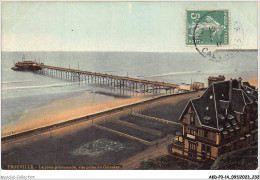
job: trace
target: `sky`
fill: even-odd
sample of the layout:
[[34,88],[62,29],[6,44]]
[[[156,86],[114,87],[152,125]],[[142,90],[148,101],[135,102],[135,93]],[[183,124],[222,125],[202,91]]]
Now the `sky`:
[[[126,51],[149,52],[191,52],[195,51],[195,47],[187,47],[185,43],[186,9],[229,9],[231,13],[231,21],[236,20],[240,22],[244,32],[244,40],[242,49],[257,49],[257,9],[256,2],[2,2],[2,51]],[[233,30],[231,28],[231,40]]]

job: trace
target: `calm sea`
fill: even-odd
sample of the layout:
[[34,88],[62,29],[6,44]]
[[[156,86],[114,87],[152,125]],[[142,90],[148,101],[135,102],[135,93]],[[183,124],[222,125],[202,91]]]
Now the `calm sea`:
[[109,88],[91,84],[80,84],[29,72],[19,72],[10,70],[14,63],[21,60],[24,54],[26,60],[34,60],[42,62],[47,65],[84,70],[103,73],[140,78],[145,79],[179,84],[182,83],[188,83],[198,81],[205,83],[209,75],[214,75],[223,74],[228,78],[238,78],[239,75],[244,79],[249,79],[257,77],[257,51],[241,51],[232,58],[226,61],[220,62],[216,62],[210,61],[197,53],[148,53],[126,52],[2,52],[2,105],[1,122],[2,126],[8,123],[17,121],[21,115],[28,110],[46,105],[50,100],[75,96],[83,92],[89,92],[89,97],[95,96],[96,101],[101,101],[105,99],[117,98],[99,92],[110,92]]

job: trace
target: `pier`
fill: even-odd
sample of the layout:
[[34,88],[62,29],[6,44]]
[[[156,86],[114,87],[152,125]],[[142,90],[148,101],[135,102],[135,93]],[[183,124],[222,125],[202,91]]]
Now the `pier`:
[[167,95],[167,93],[174,93],[175,88],[179,91],[181,91],[180,87],[179,85],[161,82],[145,80],[143,80],[136,78],[126,77],[106,74],[87,71],[78,70],[66,68],[51,66],[42,64],[38,64],[36,65],[42,68],[36,72],[38,72],[45,75],[54,76],[59,78],[68,80],[73,81],[83,81],[87,83],[94,83],[103,84],[108,86],[115,87],[121,89],[126,89],[126,88],[133,91],[144,93],[153,93],[155,94],[160,93],[161,90],[165,90]]

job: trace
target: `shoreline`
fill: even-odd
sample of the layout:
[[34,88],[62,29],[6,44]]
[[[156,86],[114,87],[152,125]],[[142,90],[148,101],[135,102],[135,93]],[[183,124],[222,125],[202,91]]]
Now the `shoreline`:
[[[106,111],[97,112],[83,117],[78,118],[60,122],[55,124],[52,124],[48,126],[44,126],[37,128],[30,129],[25,131],[10,135],[2,136],[6,140],[12,139],[18,137],[22,135],[21,139],[22,138],[28,134],[31,135],[39,135],[46,132],[52,131],[56,131],[60,129],[74,127],[79,127],[73,130],[85,128],[89,126],[94,122],[95,123],[102,121],[102,119],[107,118],[111,119],[113,117],[119,118],[131,113],[132,111],[137,112],[145,110],[143,109],[147,109],[151,108],[156,105],[161,105],[171,103],[173,102],[174,104],[178,103],[184,99],[191,98],[197,95],[197,94],[201,94],[202,91],[197,92],[183,93],[177,94],[164,95],[153,98],[152,98],[129,104],[110,109]],[[85,127],[80,127],[79,124],[83,125],[84,124],[89,124]],[[67,134],[61,133],[65,136]]]
[[53,124],[59,123],[86,116],[100,112],[116,108],[117,107],[139,102],[145,100],[149,99],[149,97],[136,96],[129,98],[116,98],[112,99],[110,98],[107,100],[95,102],[95,97],[89,101],[88,100],[85,93],[75,97],[62,100],[57,100],[53,101],[49,104],[42,107],[38,107],[30,110],[24,113],[21,118],[17,121],[15,127],[9,127],[13,124],[9,123],[2,127],[2,131],[1,136],[5,136],[10,135],[11,132],[17,133],[28,130],[37,128],[38,127],[47,126]]

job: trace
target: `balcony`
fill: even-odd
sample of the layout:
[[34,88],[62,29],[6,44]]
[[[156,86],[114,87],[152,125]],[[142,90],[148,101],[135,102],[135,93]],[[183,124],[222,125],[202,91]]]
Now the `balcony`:
[[190,134],[186,134],[186,138],[190,140],[203,142],[207,144],[209,144],[215,146],[216,144],[216,142],[207,138],[199,136],[192,135]]
[[196,140],[198,141],[205,142],[207,144],[209,144],[215,146],[216,144],[216,142],[210,139],[204,137],[198,136],[196,136]]
[[182,152],[182,143],[180,142],[175,142],[168,145],[168,152],[171,153],[172,153],[172,150],[173,148]]
[[168,146],[169,150],[169,152],[173,151],[171,150],[172,148],[182,151],[183,143],[183,142],[175,140],[173,140],[173,142]]

